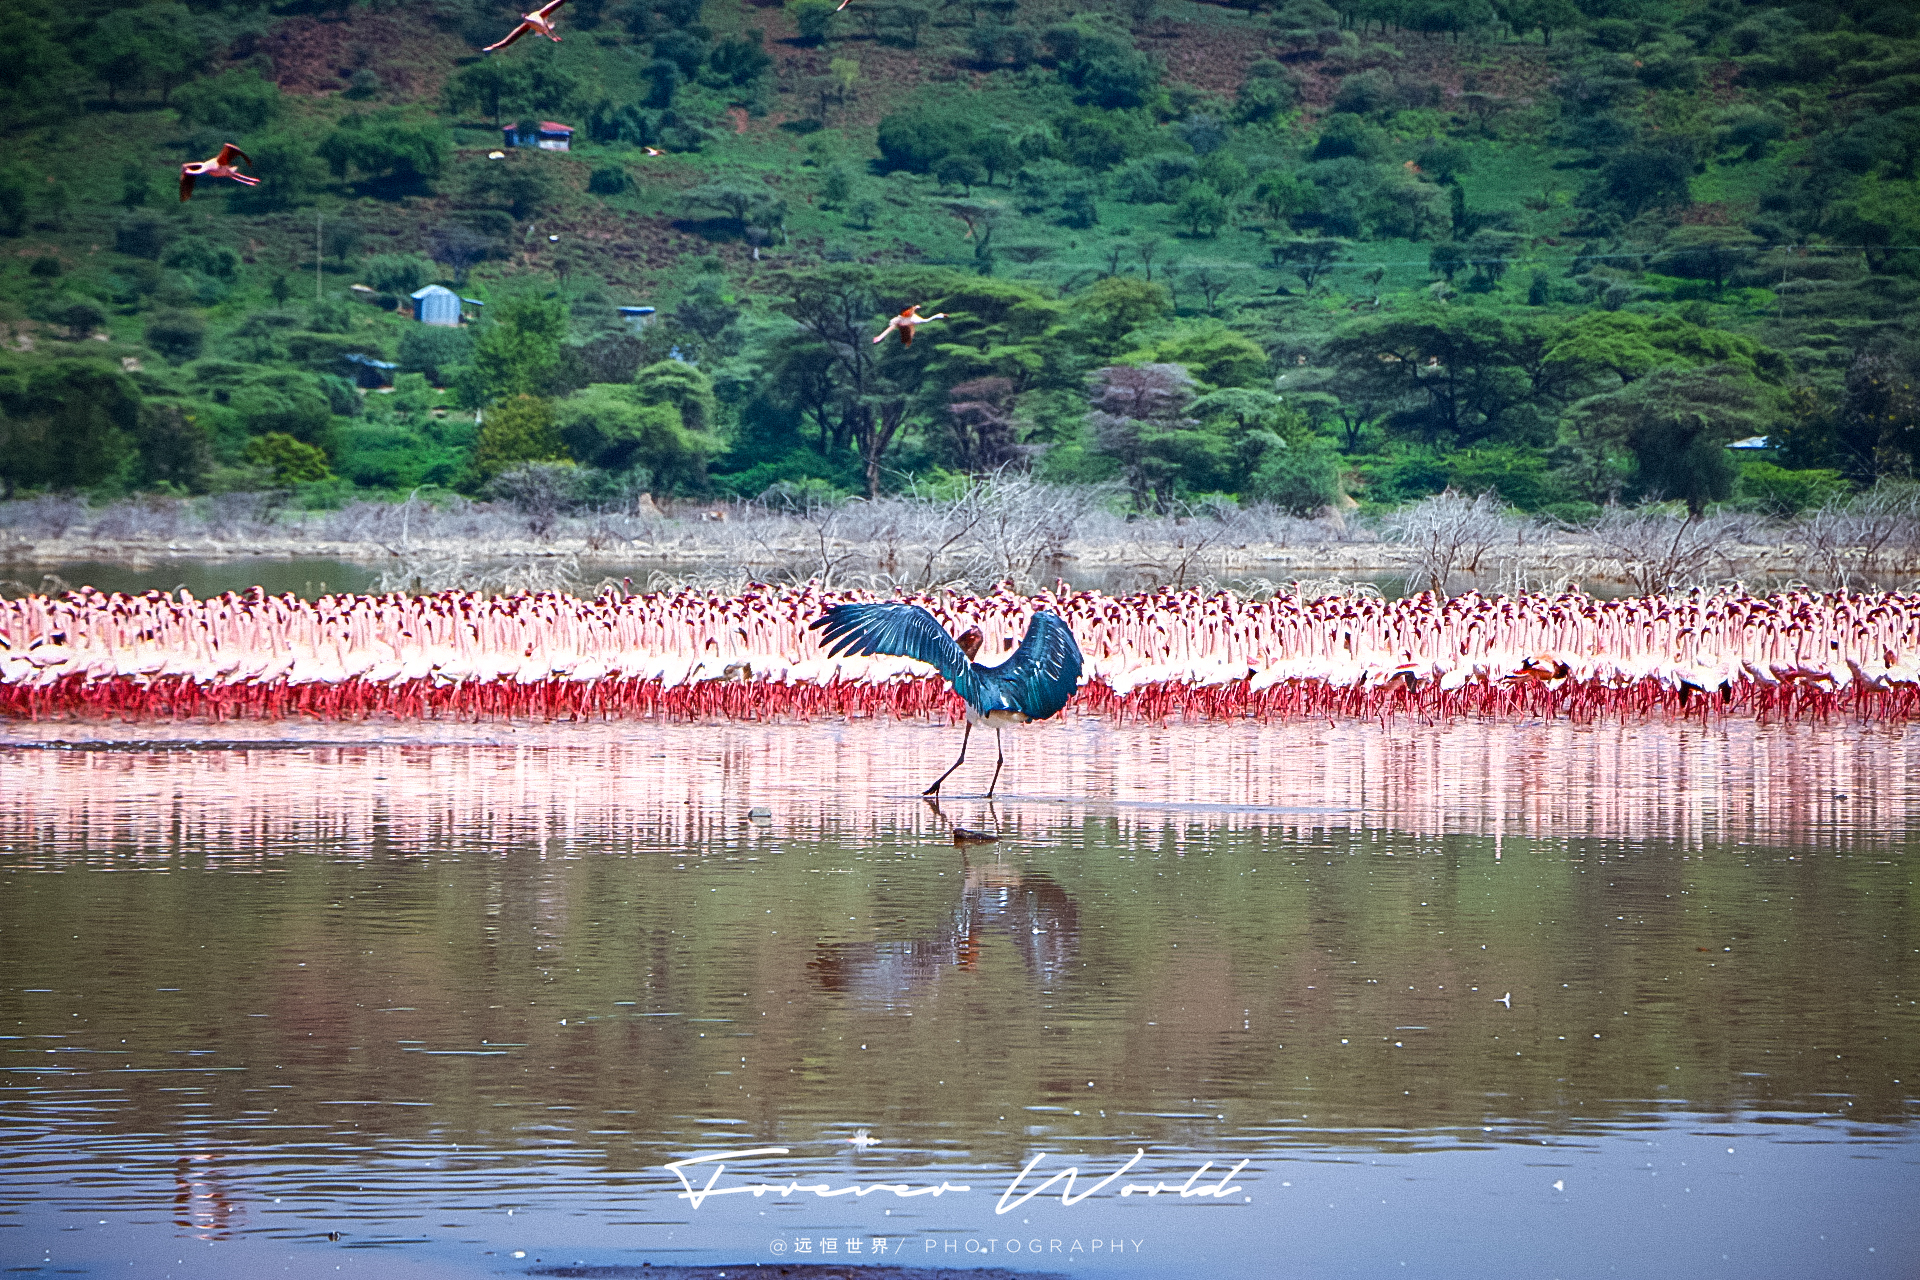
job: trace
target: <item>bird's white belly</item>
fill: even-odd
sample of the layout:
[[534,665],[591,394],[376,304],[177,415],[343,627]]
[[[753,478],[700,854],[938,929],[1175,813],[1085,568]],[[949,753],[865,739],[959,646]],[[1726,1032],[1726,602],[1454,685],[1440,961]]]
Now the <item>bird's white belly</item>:
[[1001,728],[1030,722],[1030,718],[1021,712],[1004,709],[981,713],[969,707],[966,712],[966,721],[974,725]]

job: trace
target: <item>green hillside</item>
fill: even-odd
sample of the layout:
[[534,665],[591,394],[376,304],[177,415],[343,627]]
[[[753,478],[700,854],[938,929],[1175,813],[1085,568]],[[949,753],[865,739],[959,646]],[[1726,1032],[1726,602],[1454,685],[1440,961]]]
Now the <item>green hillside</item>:
[[[47,13],[15,2],[16,45],[0,90],[14,133],[0,188],[0,490],[114,497],[280,488],[310,508],[375,494],[560,486],[569,502],[621,505],[644,493],[745,497],[894,491],[1012,466],[1060,483],[1104,482],[1141,510],[1232,498],[1308,513],[1349,496],[1378,509],[1452,487],[1577,521],[1609,502],[1660,499],[1786,512],[1877,481],[1912,476],[1920,229],[1920,14],[1897,0],[1795,5],[1714,0],[1248,0],[1235,8],[1177,0],[857,0],[835,13],[832,0],[574,0],[557,11],[560,44],[534,34],[484,55],[518,20],[514,9],[468,0],[351,4],[71,4]],[[181,203],[178,165],[241,146],[259,186],[205,177]],[[473,302],[460,329],[415,322],[407,294],[439,282]],[[868,341],[906,304],[946,313],[909,346]],[[501,124],[572,126],[568,153],[503,146]],[[618,306],[656,307],[645,328],[630,328]]]

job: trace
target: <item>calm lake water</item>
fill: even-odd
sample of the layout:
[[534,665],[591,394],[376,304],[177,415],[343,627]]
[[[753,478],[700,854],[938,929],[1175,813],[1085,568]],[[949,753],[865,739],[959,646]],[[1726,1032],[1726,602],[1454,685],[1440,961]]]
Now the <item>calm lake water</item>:
[[[1920,848],[1920,735],[1852,726],[1290,724],[1139,727],[1078,720],[1011,735],[1003,797],[982,801],[992,744],[980,743],[938,813],[915,793],[952,760],[959,732],[925,725],[19,724],[0,729],[0,1267],[52,1276],[372,1276],[840,1274],[884,1267],[985,1267],[1087,1277],[1911,1277],[1920,1273]],[[1002,838],[957,847],[955,825]]]

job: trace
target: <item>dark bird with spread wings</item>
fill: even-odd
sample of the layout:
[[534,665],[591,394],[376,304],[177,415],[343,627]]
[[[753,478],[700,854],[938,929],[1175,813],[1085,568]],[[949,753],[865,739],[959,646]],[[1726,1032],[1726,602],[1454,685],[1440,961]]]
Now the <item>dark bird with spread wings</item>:
[[924,607],[900,602],[842,604],[830,607],[809,628],[823,630],[823,642],[832,656],[885,654],[916,659],[935,667],[966,703],[966,727],[959,759],[922,794],[936,796],[947,777],[963,763],[972,726],[982,724],[995,728],[998,761],[986,795],[992,795],[1005,760],[999,733],[1005,726],[1043,720],[1058,713],[1076,692],[1082,668],[1082,654],[1067,624],[1053,612],[1036,611],[1022,641],[1005,662],[989,667],[973,661],[985,637],[978,628],[971,628],[956,640]]
[[250,166],[251,159],[234,144],[224,143],[215,157],[205,161],[183,163],[181,167],[180,186],[180,199],[184,202],[191,198],[197,177],[226,177],[248,186],[258,185],[260,179],[239,172],[231,163],[236,157]]
[[552,0],[534,12],[522,15],[522,21],[502,40],[492,45],[484,47],[483,52],[492,52],[509,46],[527,34],[538,33],[557,43],[561,40],[554,32],[555,21],[552,15],[567,0]]

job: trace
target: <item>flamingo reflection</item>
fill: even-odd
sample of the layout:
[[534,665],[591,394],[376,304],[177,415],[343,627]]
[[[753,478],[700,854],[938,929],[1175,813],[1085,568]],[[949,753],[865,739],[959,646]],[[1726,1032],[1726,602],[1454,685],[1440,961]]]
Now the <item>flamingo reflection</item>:
[[226,1175],[216,1166],[214,1154],[202,1152],[179,1155],[176,1159],[174,1169],[174,1224],[191,1231],[199,1239],[224,1239],[231,1235],[234,1218],[240,1214],[241,1206],[226,1186]]

